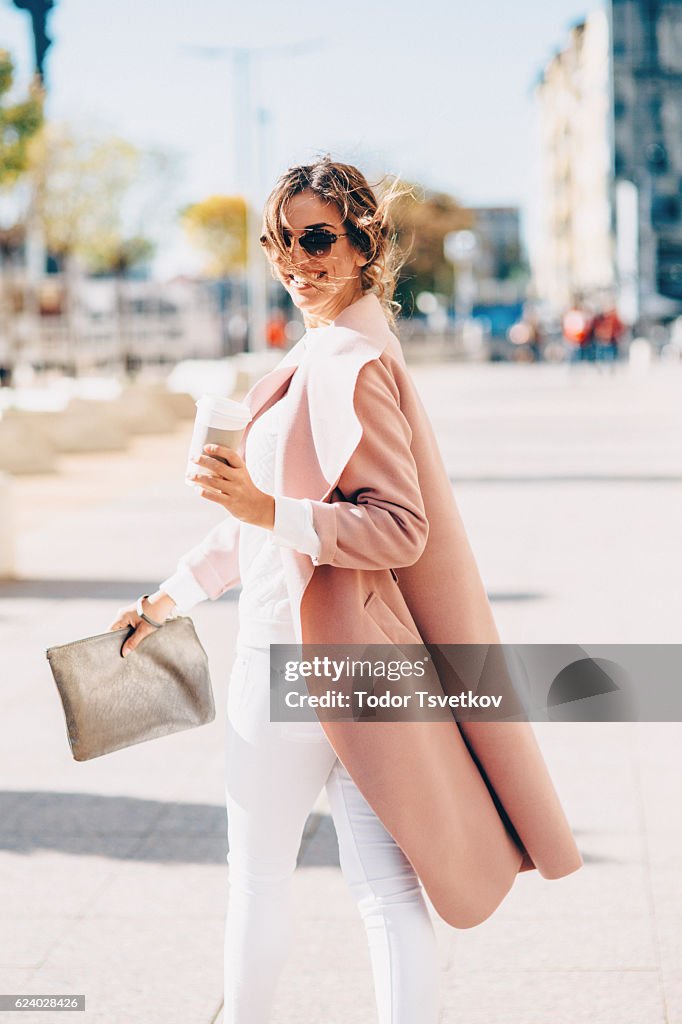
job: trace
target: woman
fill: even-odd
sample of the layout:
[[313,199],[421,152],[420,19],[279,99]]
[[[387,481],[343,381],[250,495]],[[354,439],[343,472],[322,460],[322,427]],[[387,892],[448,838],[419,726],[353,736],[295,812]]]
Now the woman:
[[[195,480],[202,496],[231,512],[140,607],[149,619],[161,623],[175,608],[184,613],[202,598],[214,598],[241,580],[237,650],[229,688],[226,763],[230,888],[225,945],[225,1020],[231,1024],[266,1024],[290,943],[291,883],[306,817],[325,784],[338,836],[341,867],[366,925],[380,1024],[435,1024],[439,1014],[438,946],[419,881],[429,877],[429,894],[445,920],[467,927],[491,913],[519,870],[542,865],[543,874],[556,878],[580,866],[580,858],[532,736],[510,725],[504,734],[469,731],[468,740],[485,767],[512,757],[500,779],[491,774],[514,825],[507,829],[457,728],[447,722],[387,731],[359,722],[272,723],[269,719],[269,645],[277,643],[499,643],[499,638],[428,419],[411,382],[395,335],[391,331],[396,263],[388,217],[395,186],[379,202],[360,170],[326,159],[285,172],[266,203],[262,241],[274,272],[304,315],[305,337],[246,395],[253,417],[239,451],[212,447],[199,460]],[[130,652],[154,627],[131,605],[111,627],[135,626],[123,649]],[[524,803],[518,788],[530,780],[531,791]],[[462,828],[462,807],[476,808]]]

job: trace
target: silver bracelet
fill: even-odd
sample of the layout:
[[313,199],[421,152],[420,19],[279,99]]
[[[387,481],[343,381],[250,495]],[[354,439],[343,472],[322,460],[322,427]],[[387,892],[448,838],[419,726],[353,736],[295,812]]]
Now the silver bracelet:
[[148,624],[156,628],[161,628],[164,624],[164,622],[158,622],[152,619],[143,611],[142,606],[143,600],[148,599],[149,595],[145,594],[138,598],[136,609],[137,614]]

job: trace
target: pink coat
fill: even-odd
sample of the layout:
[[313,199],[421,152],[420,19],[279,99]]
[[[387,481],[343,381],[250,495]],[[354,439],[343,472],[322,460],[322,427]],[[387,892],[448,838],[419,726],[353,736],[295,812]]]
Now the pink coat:
[[[290,388],[276,454],[275,493],[312,500],[314,525],[322,543],[318,560],[282,547],[287,584],[299,642],[327,644],[407,643],[499,645],[493,615],[455,500],[430,421],[409,374],[398,339],[389,328],[376,295],[369,293],[345,309],[307,351],[301,341],[244,398],[255,418]],[[487,918],[504,898],[519,871],[536,867],[545,878],[559,878],[580,868],[582,860],[529,722],[453,722],[322,722],[331,744],[370,805],[411,861],[439,915],[454,927],[471,927]],[[230,516],[184,559],[211,599],[238,582],[238,521]]]

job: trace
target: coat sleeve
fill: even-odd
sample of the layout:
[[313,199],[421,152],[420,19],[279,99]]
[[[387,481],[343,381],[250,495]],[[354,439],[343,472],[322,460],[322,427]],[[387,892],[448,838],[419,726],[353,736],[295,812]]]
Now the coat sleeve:
[[201,599],[202,590],[206,598],[215,599],[227,590],[240,582],[239,561],[239,543],[240,521],[229,513],[225,518],[212,528],[202,541],[180,558],[176,574],[160,585],[160,589],[165,590],[173,597],[182,593],[183,598],[188,589],[181,579],[189,571],[198,587],[189,587],[193,596],[188,600],[187,605]]
[[361,440],[345,466],[334,493],[347,500],[312,501],[313,524],[321,542],[319,555],[312,561],[317,565],[328,564],[344,568],[379,569],[412,565],[420,558],[426,544],[429,529],[419,484],[417,469],[411,450],[411,428],[400,407],[399,390],[391,372],[379,358],[366,363],[358,375],[354,397],[355,410],[362,428]]

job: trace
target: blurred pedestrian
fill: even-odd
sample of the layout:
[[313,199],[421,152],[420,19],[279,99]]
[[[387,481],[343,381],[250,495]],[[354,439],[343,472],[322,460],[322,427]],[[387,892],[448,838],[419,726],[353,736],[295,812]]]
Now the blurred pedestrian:
[[528,330],[527,343],[534,362],[539,362],[542,358],[542,351],[544,334],[540,320],[540,316],[537,310],[531,308],[526,317],[526,321]]
[[593,336],[592,331],[593,319],[589,312],[578,301],[574,301],[569,310],[566,311],[562,319],[562,330],[564,338],[569,347],[569,357],[571,362],[577,362],[590,361],[593,357]]
[[228,350],[230,354],[235,354],[240,353],[246,350],[248,337],[248,320],[244,313],[240,310],[230,315],[227,321],[226,328],[228,343]]
[[596,359],[600,364],[607,363],[613,368],[618,358],[620,341],[625,331],[625,326],[621,320],[615,307],[611,306],[601,311],[595,317],[593,323],[593,333],[596,350]]
[[272,314],[267,323],[266,328],[266,339],[268,347],[275,348],[285,348],[287,339],[286,328],[286,320],[282,311],[277,311]]

